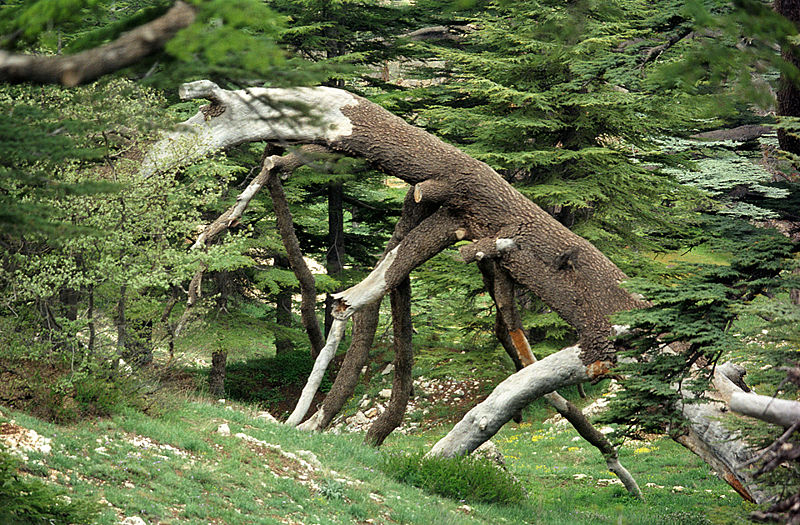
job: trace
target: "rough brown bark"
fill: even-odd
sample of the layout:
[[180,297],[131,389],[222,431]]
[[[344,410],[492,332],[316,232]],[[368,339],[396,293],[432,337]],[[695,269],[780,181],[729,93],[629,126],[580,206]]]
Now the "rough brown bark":
[[209,377],[209,390],[212,395],[218,397],[224,396],[224,385],[226,373],[227,351],[225,350],[215,350],[212,354],[212,364]]
[[379,319],[380,303],[373,303],[354,315],[353,320],[353,329],[350,345],[332,386],[318,410],[310,418],[296,427],[302,430],[319,431],[326,429],[348,400],[352,396],[361,374],[362,369],[366,363],[372,346]]
[[412,374],[413,360],[411,309],[411,288],[410,281],[407,276],[399,285],[392,289],[390,294],[394,337],[394,371],[391,396],[385,410],[372,424],[365,437],[365,442],[374,446],[380,446],[390,433],[401,424],[413,386]]
[[[321,144],[332,150],[363,157],[382,170],[420,188],[418,202],[438,207],[400,242],[363,282],[335,296],[340,302],[333,316],[342,321],[380,298],[403,281],[411,270],[456,240],[470,239],[475,245],[464,249],[478,260],[480,253],[496,258],[497,263],[517,283],[537,295],[577,331],[580,343],[528,366],[499,385],[486,401],[474,408],[432,452],[448,455],[468,453],[497,431],[521,406],[556,389],[602,376],[615,359],[615,349],[609,338],[612,332],[608,316],[616,312],[646,306],[644,302],[618,286],[626,276],[591,244],[574,234],[510,186],[493,169],[362,98],[337,89],[323,88],[223,90],[207,80],[181,86],[182,98],[208,98],[218,110],[198,113],[150,149],[141,166],[144,174],[244,142],[259,140]],[[298,103],[310,109],[310,114],[296,109]]]
[[[342,183],[331,182],[327,187],[328,198],[328,247],[326,255],[326,269],[329,276],[338,276],[343,271],[343,259],[345,254],[343,208],[344,191]],[[325,304],[325,335],[329,332],[333,320],[332,311],[334,304],[333,295],[327,294]]]
[[[778,115],[783,116],[796,117],[800,116],[800,89],[786,74],[782,73],[780,79],[777,93]],[[775,0],[773,4],[775,11],[788,19],[800,29],[800,0]],[[779,147],[783,150],[800,156],[800,140],[779,127],[778,132]],[[796,68],[800,68],[800,52],[796,46],[785,44],[781,51],[782,58]]]
[[300,285],[301,295],[301,321],[310,340],[312,357],[316,357],[324,345],[324,341],[316,315],[316,287],[315,278],[305,262],[294,228],[292,217],[281,182],[278,177],[270,177],[267,182],[267,186],[273,201],[273,206],[276,216],[276,222],[292,269]]
[[[291,327],[292,313],[292,288],[287,286],[281,288],[276,295],[276,325],[287,328]],[[291,351],[293,348],[292,339],[285,334],[277,333],[275,340],[276,354],[283,354]],[[282,256],[276,256],[274,259],[274,266],[280,268],[290,268],[288,259]]]
[[[374,302],[358,312],[354,316],[354,325],[351,343],[339,372],[330,391],[317,412],[297,428],[305,430],[322,430],[327,427],[352,395],[359,378],[362,368],[366,362],[373,341],[379,318],[380,302]],[[413,187],[406,195],[399,220],[383,254],[382,259],[402,241],[411,231],[439,207],[428,203],[418,203],[414,198]]]
[[160,50],[180,30],[188,26],[194,21],[196,13],[195,8],[185,2],[179,1],[162,16],[124,34],[114,41],[102,46],[73,55],[44,56],[15,54],[0,50],[0,82],[31,82],[43,84],[62,84],[68,87],[90,82],[104,75],[136,63],[143,58]]

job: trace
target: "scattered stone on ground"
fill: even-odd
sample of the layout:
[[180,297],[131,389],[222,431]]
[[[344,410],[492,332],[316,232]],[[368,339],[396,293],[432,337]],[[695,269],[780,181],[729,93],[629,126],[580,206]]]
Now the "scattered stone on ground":
[[147,437],[138,435],[134,435],[126,440],[131,444],[139,448],[150,449],[157,450],[155,451],[169,452],[177,456],[188,457],[191,455],[183,450],[168,444],[158,443]]
[[487,440],[482,444],[473,452],[473,456],[478,457],[483,457],[489,460],[493,463],[501,467],[505,467],[506,463],[504,457],[496,445],[492,440]]
[[261,411],[257,413],[256,418],[258,419],[262,419],[272,423],[279,423],[279,421],[267,411]]
[[[423,419],[430,414],[429,406],[451,406],[460,409],[451,411],[456,421],[469,409],[482,400],[482,382],[475,379],[458,380],[452,379],[430,379],[420,376],[413,381],[414,396],[409,400],[406,411],[406,416],[402,424],[396,431],[402,433],[414,433],[424,426]],[[387,401],[391,396],[391,388],[384,388],[379,391],[377,396],[371,397],[365,394],[359,401],[356,413],[342,413],[335,418],[331,426],[333,433],[350,432],[362,432],[368,430],[374,420],[384,411]],[[383,371],[389,370],[390,364]]]
[[604,486],[617,485],[623,485],[622,481],[620,479],[616,478],[604,478],[602,479],[598,479],[597,482],[597,486],[606,487]]
[[228,424],[227,423],[223,423],[218,426],[216,433],[221,434],[219,435],[227,436],[231,434],[231,432]]
[[141,517],[135,516],[125,517],[121,522],[120,520],[120,525],[148,525]]
[[[613,378],[609,383],[607,392],[582,410],[583,414],[589,419],[603,412],[607,409],[610,399],[616,397],[616,393],[623,387]],[[570,423],[558,413],[545,421],[546,424],[557,426],[565,426]],[[612,427],[604,427],[603,431],[609,429],[613,432]],[[604,434],[611,432],[603,432]]]
[[13,420],[12,421],[0,423],[0,441],[8,448],[10,453],[19,457],[24,461],[28,460],[27,453],[34,452],[45,454],[49,454],[52,450],[51,439],[41,436],[34,430],[21,427]]

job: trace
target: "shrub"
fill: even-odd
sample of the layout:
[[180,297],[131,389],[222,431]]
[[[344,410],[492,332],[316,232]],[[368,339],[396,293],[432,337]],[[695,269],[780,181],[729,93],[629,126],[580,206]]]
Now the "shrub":
[[526,497],[526,493],[520,482],[505,470],[497,466],[487,459],[468,456],[451,458],[425,457],[422,452],[413,454],[388,454],[383,457],[382,470],[396,480],[448,498],[473,502],[511,504],[521,503]]
[[42,523],[55,524],[92,523],[98,511],[98,505],[94,502],[67,497],[63,491],[49,486],[38,480],[24,477],[18,473],[20,461],[0,447],[0,523],[17,524],[38,524]]

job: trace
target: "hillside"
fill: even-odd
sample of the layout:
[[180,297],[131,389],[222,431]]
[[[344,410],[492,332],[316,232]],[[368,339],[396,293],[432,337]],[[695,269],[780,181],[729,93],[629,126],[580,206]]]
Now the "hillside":
[[[621,449],[621,459],[637,478],[645,494],[645,501],[632,500],[605,467],[601,457],[565,425],[542,422],[551,415],[543,405],[528,408],[524,424],[508,424],[494,440],[506,459],[508,470],[522,482],[529,496],[518,505],[494,505],[443,498],[393,480],[383,470],[385,454],[424,451],[450,428],[425,419],[424,428],[404,434],[396,432],[380,451],[363,445],[361,433],[306,434],[273,422],[268,414],[224,400],[175,399],[171,408],[155,418],[132,410],[111,417],[68,426],[53,425],[4,408],[0,417],[0,439],[22,459],[21,472],[25,478],[34,478],[61,489],[70,501],[99,502],[98,524],[124,523],[128,525],[196,523],[235,524],[266,523],[299,524],[350,523],[538,523],[559,524],[594,523],[657,524],[743,523],[749,507],[726,485],[717,479],[700,460],[669,440],[629,443]],[[594,395],[602,398],[602,387]]]

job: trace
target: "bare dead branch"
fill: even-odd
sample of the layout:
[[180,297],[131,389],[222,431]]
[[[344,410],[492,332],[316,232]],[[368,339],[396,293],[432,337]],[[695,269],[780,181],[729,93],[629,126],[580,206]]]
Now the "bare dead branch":
[[194,7],[182,1],[178,1],[162,16],[121,35],[118,39],[102,46],[72,55],[45,56],[16,54],[0,50],[0,82],[16,83],[29,82],[40,84],[61,84],[69,87],[93,81],[102,76],[131,65],[161,49],[180,30],[187,27],[195,20],[196,12]]

